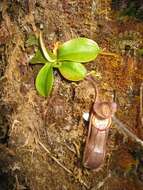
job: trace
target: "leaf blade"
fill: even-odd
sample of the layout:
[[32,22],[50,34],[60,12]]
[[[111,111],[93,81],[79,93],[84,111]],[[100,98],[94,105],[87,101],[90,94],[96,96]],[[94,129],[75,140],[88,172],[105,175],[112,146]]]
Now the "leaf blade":
[[48,96],[50,93],[51,92],[54,80],[53,73],[53,69],[50,64],[45,64],[39,72],[36,78],[36,88],[40,95],[43,96]]
[[58,54],[57,55],[59,60],[66,60],[78,62],[86,62],[94,60],[100,52],[101,50],[96,42],[92,40],[87,38],[82,38],[76,38],[68,41],[61,45],[58,50]]
[[38,49],[35,54],[31,59],[29,62],[32,64],[43,63],[47,63],[47,61],[44,57],[41,51]]
[[85,67],[80,63],[76,62],[65,61],[63,62],[62,63],[59,69],[59,70],[63,77],[67,79],[67,80],[74,81],[78,81],[84,79],[84,76],[85,78],[87,72]]

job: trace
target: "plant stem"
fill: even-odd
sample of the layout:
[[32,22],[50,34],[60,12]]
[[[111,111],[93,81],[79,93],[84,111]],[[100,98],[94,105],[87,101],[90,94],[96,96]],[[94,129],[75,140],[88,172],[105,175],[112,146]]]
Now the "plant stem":
[[128,137],[129,137],[134,141],[138,143],[142,146],[143,146],[143,141],[134,134],[129,130],[127,128],[125,124],[124,124],[118,119],[114,116],[113,115],[113,119],[112,117],[113,121],[121,132],[125,134],[126,133]]
[[108,56],[118,57],[118,55],[114,53],[106,52],[102,52],[99,54],[105,56],[103,55]]

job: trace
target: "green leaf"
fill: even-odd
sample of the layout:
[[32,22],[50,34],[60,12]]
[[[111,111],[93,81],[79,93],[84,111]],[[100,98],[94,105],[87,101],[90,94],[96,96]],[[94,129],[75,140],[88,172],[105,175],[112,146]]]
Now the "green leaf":
[[47,60],[47,61],[51,62],[55,62],[56,60],[56,56],[46,48],[42,38],[42,34],[40,32],[40,39],[39,37],[40,43],[40,45],[44,56]]
[[63,76],[65,78],[68,80],[74,81],[78,81],[83,79],[86,75],[87,72],[85,67],[80,63],[76,62],[75,62],[66,61],[62,62],[62,64],[59,69],[60,72]]
[[50,93],[52,89],[54,79],[53,74],[53,69],[50,64],[45,64],[39,72],[36,79],[36,88],[40,95],[43,96],[48,96]]
[[84,38],[76,38],[71,40],[70,40],[64,43],[63,45],[59,46],[58,53],[58,59],[61,60],[66,60],[78,62],[86,62],[94,60],[100,52],[101,50],[96,42],[90,39]]
[[44,57],[41,51],[39,50],[38,49],[34,56],[30,61],[31,64],[43,63],[47,63],[47,61]]

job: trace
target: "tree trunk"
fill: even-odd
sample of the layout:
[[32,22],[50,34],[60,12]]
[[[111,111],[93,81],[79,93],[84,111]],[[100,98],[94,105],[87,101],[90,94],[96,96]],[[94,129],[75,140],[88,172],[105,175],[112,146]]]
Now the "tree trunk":
[[[51,96],[47,98],[40,97],[35,89],[35,78],[41,66],[29,64],[29,58],[34,52],[36,46],[32,46],[28,40],[32,36],[38,36],[41,29],[45,43],[51,50],[57,41],[63,42],[73,38],[81,36],[95,40],[106,54],[101,55],[94,61],[86,64],[87,71],[95,71],[95,78],[100,81],[100,87],[103,98],[111,98],[113,89],[117,94],[117,100],[118,108],[117,117],[125,123],[133,133],[142,138],[143,134],[143,130],[139,124],[139,89],[143,76],[143,58],[137,54],[137,49],[141,47],[143,32],[143,26],[141,22],[132,18],[120,19],[117,18],[118,14],[111,9],[111,0],[81,0],[75,1],[59,0],[25,0],[21,1],[17,0],[5,0],[0,3],[1,7],[0,49],[1,55],[0,74],[1,78],[0,80],[1,86],[0,93],[1,97],[0,108],[1,113],[0,120],[0,140],[1,144],[0,149],[0,189],[5,190],[19,189],[40,190],[77,190],[92,189],[90,190],[103,189],[117,190],[126,189],[126,190],[143,189],[141,184],[143,172],[141,166],[141,147],[123,136],[117,131],[115,126],[111,126],[107,147],[108,145],[105,164],[99,171],[95,172],[85,169],[82,164],[82,158],[87,132],[88,124],[83,121],[82,113],[90,111],[95,96],[93,87],[89,82],[85,80],[75,83],[64,80],[57,71],[54,72],[55,78],[54,85]],[[126,52],[126,46],[130,45],[130,51]]]

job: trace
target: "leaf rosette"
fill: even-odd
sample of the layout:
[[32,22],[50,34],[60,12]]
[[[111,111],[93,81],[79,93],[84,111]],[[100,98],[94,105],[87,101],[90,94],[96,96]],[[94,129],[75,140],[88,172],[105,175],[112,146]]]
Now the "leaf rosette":
[[101,50],[96,42],[90,39],[86,38],[77,38],[70,40],[66,42],[61,45],[59,45],[55,53],[52,52],[46,48],[42,38],[42,35],[40,33],[39,43],[40,41],[40,47],[30,61],[31,64],[35,64],[39,63],[44,64],[44,65],[39,72],[36,78],[36,88],[40,95],[43,96],[48,96],[51,92],[54,81],[53,68],[54,68],[58,69],[62,76],[66,79],[72,81],[79,81],[84,79],[87,73],[85,66],[82,64],[93,60],[98,56],[98,55],[101,51]]

